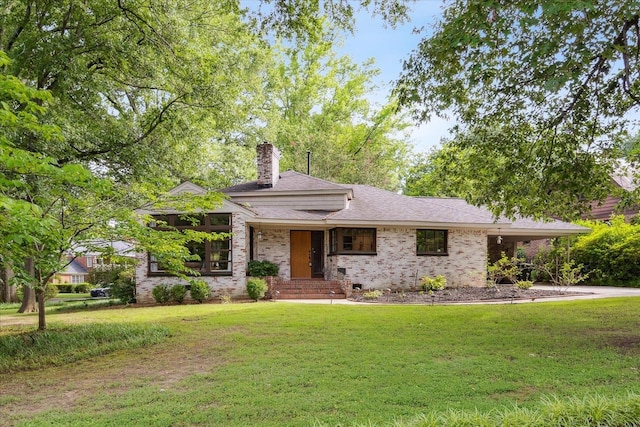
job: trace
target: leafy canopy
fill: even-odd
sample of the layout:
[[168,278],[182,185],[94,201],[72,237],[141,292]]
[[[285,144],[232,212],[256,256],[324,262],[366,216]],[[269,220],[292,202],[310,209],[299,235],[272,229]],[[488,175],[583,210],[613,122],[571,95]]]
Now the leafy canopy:
[[483,169],[485,161],[493,165],[492,159],[504,159],[504,164],[488,172],[494,175],[494,187],[483,189],[483,195],[496,213],[572,218],[589,209],[590,201],[602,199],[607,191],[608,179],[619,153],[618,149],[629,128],[631,114],[637,111],[640,103],[640,45],[637,1],[583,1],[551,0],[541,4],[524,1],[507,2],[456,0],[447,4],[442,21],[436,25],[433,35],[424,39],[404,64],[404,70],[398,82],[397,91],[401,104],[410,109],[417,119],[426,121],[433,115],[453,114],[459,121],[454,144],[464,149],[472,146],[475,166]]

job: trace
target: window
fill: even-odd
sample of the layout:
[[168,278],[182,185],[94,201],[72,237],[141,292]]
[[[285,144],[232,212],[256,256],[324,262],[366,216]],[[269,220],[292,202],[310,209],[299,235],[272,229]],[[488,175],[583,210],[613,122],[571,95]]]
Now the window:
[[447,244],[448,234],[447,230],[418,229],[416,235],[416,251],[417,255],[447,255],[448,248]]
[[86,266],[89,268],[93,267],[93,257],[90,256],[86,258]]
[[[219,240],[196,242],[188,242],[186,246],[192,255],[197,255],[199,259],[185,262],[185,266],[198,272],[202,275],[230,275],[232,271],[232,263],[231,252],[232,244],[231,237]],[[212,233],[231,233],[231,214],[210,214],[208,215],[173,215],[155,216],[156,220],[161,221],[178,230],[194,230]],[[149,273],[160,275],[166,274],[162,266],[152,254],[149,257]]]
[[333,254],[376,254],[376,229],[372,228],[335,228],[330,230],[330,252]]

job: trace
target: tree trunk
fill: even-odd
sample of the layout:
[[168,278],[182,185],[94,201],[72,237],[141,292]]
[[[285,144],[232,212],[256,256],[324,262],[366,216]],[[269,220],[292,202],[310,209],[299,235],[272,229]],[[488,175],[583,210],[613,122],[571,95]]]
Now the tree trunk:
[[[37,312],[38,308],[36,304],[35,292],[33,288],[23,284],[23,295],[22,304],[17,313],[26,313]],[[33,278],[34,272],[34,265],[32,259],[28,259],[25,263],[26,269]]]
[[5,265],[0,271],[0,280],[2,283],[1,287],[2,291],[0,295],[0,301],[2,302],[9,303],[18,302],[17,291],[16,286],[10,285],[10,280],[13,276],[13,273],[11,269]]
[[23,285],[23,295],[21,307],[19,308],[18,313],[28,313],[37,312],[38,310],[36,302],[36,295],[34,289],[26,285]]
[[41,287],[36,293],[37,294],[38,310],[38,330],[46,330],[45,307],[45,287]]

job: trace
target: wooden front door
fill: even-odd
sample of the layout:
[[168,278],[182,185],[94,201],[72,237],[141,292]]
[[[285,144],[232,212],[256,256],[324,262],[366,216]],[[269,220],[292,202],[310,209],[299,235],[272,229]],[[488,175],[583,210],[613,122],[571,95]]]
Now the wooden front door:
[[291,251],[291,278],[300,278],[323,277],[323,249],[324,233],[321,231],[290,231]]

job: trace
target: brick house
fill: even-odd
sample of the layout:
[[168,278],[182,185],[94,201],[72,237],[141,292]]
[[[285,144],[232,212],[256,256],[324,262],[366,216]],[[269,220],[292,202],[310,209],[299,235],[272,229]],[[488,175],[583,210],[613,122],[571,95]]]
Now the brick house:
[[73,250],[74,254],[70,253],[64,256],[68,264],[64,270],[56,274],[52,279],[52,283],[57,284],[73,284],[86,283],[90,274],[93,270],[107,267],[114,264],[114,260],[112,256],[106,256],[105,253],[109,253],[116,257],[123,258],[131,258],[133,253],[133,246],[131,243],[122,241],[98,242],[94,241],[91,245],[102,247],[107,252],[100,252],[92,251],[80,245]]
[[[210,286],[213,295],[244,296],[248,261],[253,260],[268,260],[280,266],[279,277],[270,282],[271,291],[278,291],[280,297],[345,297],[357,286],[366,289],[409,289],[416,286],[422,276],[444,274],[450,286],[485,286],[487,259],[499,257],[501,250],[514,255],[516,242],[584,233],[584,228],[560,221],[544,223],[526,219],[495,221],[491,213],[485,209],[472,206],[460,199],[410,197],[365,185],[337,184],[292,171],[278,173],[279,153],[270,143],[258,145],[258,180],[218,190],[228,196],[221,207],[201,217],[199,230],[232,232],[231,239],[195,245],[191,251],[200,255],[201,262],[190,264]],[[165,274],[152,255],[140,253],[137,271],[137,297],[139,302],[152,302],[151,290],[158,284],[181,283],[180,279]],[[190,228],[192,224],[181,221],[178,214],[164,212],[161,218],[177,228]],[[172,195],[184,192],[205,193],[205,189],[187,182],[173,189]]]

